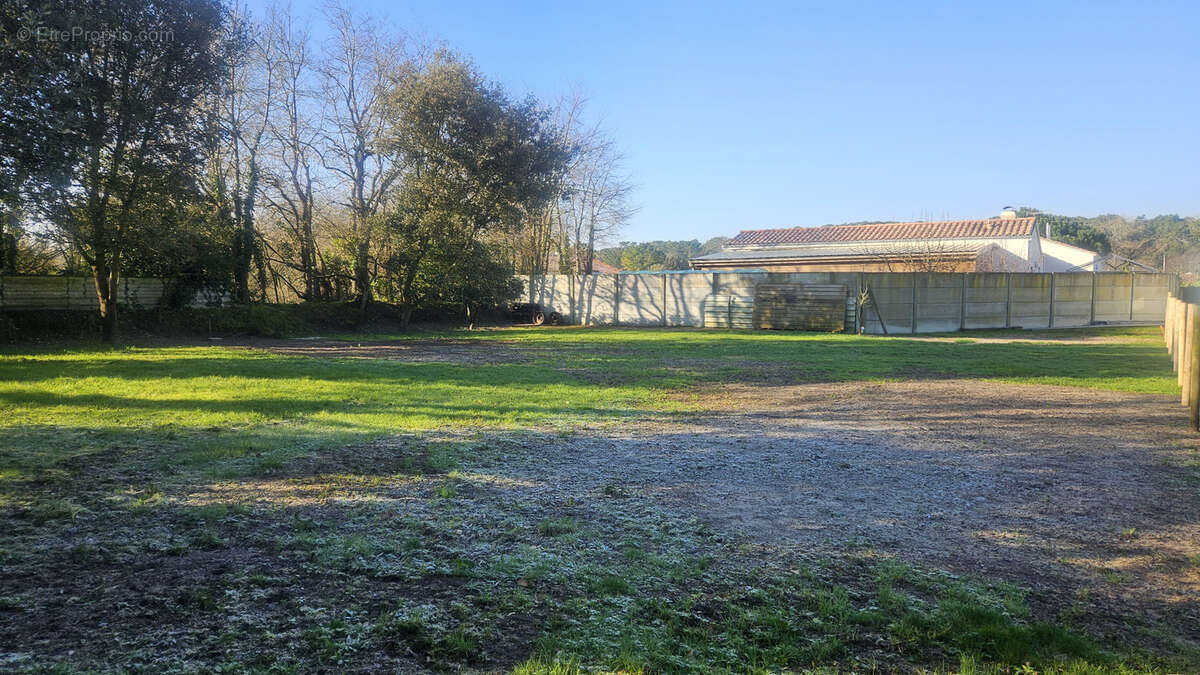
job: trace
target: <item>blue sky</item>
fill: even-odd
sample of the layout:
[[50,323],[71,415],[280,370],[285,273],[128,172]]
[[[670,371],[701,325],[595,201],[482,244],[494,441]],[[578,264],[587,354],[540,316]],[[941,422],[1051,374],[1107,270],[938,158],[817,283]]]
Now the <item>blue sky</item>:
[[[400,2],[364,0],[354,6],[399,29],[446,41],[519,96],[528,92],[548,100],[576,86],[588,95],[591,114],[606,126],[624,151],[641,207],[622,239],[703,239],[744,229],[865,220],[987,217],[1009,204],[1071,214],[1200,214],[1200,42],[1200,3],[839,2],[740,3]],[[293,0],[293,13],[319,15],[320,2]]]

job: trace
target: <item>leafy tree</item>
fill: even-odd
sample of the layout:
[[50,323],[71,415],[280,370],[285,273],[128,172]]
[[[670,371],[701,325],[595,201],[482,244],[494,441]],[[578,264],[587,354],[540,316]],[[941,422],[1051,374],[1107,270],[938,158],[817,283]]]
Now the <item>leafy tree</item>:
[[432,274],[428,267],[474,254],[483,234],[515,225],[535,205],[545,204],[556,196],[556,189],[571,153],[559,143],[544,113],[532,100],[514,104],[499,86],[485,81],[472,65],[445,51],[437,53],[425,69],[404,79],[389,97],[390,137],[386,143],[399,159],[404,176],[379,224],[386,232],[392,253],[385,262],[388,278],[383,281],[400,306],[404,325],[414,309],[428,296],[416,280]]
[[628,271],[686,270],[690,268],[690,259],[701,254],[701,244],[696,240],[668,241],[660,240],[640,243],[623,242],[617,247],[599,250],[597,255],[602,261]]
[[719,236],[707,240],[700,248],[699,255],[705,255],[718,252],[724,249],[731,237]]
[[[43,167],[37,187],[48,220],[91,269],[99,301],[104,340],[112,342],[116,338],[119,284],[130,243],[148,224],[140,218],[148,204],[173,201],[194,186],[202,133],[197,103],[217,88],[223,68],[222,27],[227,15],[217,0],[104,0],[68,4],[39,0],[22,19],[21,28],[34,35],[47,31],[64,31],[71,39],[49,40],[55,44],[43,53],[40,41],[23,55],[28,62],[19,68],[27,77],[22,95],[32,98],[67,96],[73,104],[45,112],[36,121],[43,133],[55,135],[53,167]],[[75,36],[71,28],[82,28],[86,31]]]
[[624,247],[620,259],[620,265],[622,270],[641,271],[659,270],[663,269],[667,259],[666,252],[661,248],[649,243],[640,243]]
[[1045,213],[1029,207],[1023,207],[1017,210],[1017,216],[1022,217],[1036,216],[1036,223],[1039,228],[1049,225],[1052,239],[1102,253],[1108,253],[1111,249],[1108,233],[1098,228],[1086,218]]

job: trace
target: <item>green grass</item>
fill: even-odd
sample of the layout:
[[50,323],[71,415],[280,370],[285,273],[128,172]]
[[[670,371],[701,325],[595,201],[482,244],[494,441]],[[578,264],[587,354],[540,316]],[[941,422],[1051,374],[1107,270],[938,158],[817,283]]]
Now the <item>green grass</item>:
[[[603,329],[516,329],[446,333],[442,336],[497,348],[500,362],[483,364],[309,358],[217,347],[48,349],[0,352],[0,427],[6,434],[7,450],[0,459],[0,479],[55,465],[69,456],[119,447],[136,438],[136,449],[169,459],[170,470],[220,466],[232,472],[281,470],[292,456],[402,432],[422,432],[440,428],[517,428],[622,419],[645,414],[686,410],[686,406],[669,393],[714,383],[860,381],[946,376],[1172,395],[1178,392],[1168,359],[1152,328],[1094,329],[1106,336],[1127,336],[1130,341],[1082,345],[1043,341],[1007,344],[909,341],[899,338],[765,332]],[[504,362],[509,353],[523,362]]]
[[751,557],[701,523],[682,521],[645,495],[613,483],[598,487],[594,499],[531,506],[487,482],[503,481],[504,453],[519,451],[523,432],[569,435],[582,424],[620,426],[653,415],[691,415],[712,385],[896,380],[949,377],[1176,395],[1175,379],[1154,327],[1062,332],[1061,340],[1096,334],[1106,342],[1064,344],[1056,334],[1014,343],[977,342],[970,334],[947,341],[769,332],[544,328],[386,336],[429,351],[470,342],[479,348],[470,362],[303,357],[218,347],[137,347],[113,349],[74,345],[0,351],[0,560],[14,584],[0,587],[0,638],[19,631],[27,611],[63,619],[93,607],[108,627],[69,656],[62,642],[13,668],[271,671],[430,667],[444,670],[514,668],[517,673],[767,672],[824,668],[885,671],[920,666],[977,672],[1028,667],[1044,672],[1144,672],[1164,663],[1155,655],[1120,653],[1087,635],[1032,619],[1022,589],[866,556],[797,564]]

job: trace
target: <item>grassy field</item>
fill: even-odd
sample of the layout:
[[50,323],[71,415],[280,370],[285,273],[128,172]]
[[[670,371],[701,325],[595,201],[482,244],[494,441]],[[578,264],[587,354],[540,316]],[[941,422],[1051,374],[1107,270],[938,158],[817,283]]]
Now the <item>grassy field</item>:
[[[931,668],[968,672],[1023,667],[1049,672],[1163,671],[1183,667],[1169,655],[1126,649],[1032,614],[1021,588],[897,563],[869,553],[800,564],[762,560],[745,547],[615,485],[586,503],[563,504],[558,511],[514,508],[486,487],[506,482],[505,456],[522,451],[523,433],[562,434],[702,411],[702,394],[717,385],[964,378],[1176,395],[1178,391],[1157,328],[1102,329],[1058,335],[992,333],[928,340],[788,333],[548,328],[338,338],[346,348],[318,356],[216,346],[145,346],[111,350],[76,344],[0,351],[0,518],[0,565],[0,668],[177,670],[458,669],[570,672],[582,667],[639,672]],[[385,339],[400,351],[373,355],[371,346]]]

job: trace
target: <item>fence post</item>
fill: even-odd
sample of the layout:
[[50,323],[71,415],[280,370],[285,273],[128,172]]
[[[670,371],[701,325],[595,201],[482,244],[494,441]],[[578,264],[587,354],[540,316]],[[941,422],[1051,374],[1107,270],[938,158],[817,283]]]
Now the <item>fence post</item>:
[[667,327],[667,316],[668,294],[668,272],[663,272],[663,281],[662,285],[663,291],[663,307],[662,326]]
[[[1176,337],[1175,362],[1175,372],[1180,372],[1185,344],[1186,329],[1185,322],[1187,303],[1178,300],[1175,309],[1176,315],[1174,320]],[[1181,387],[1182,385],[1182,380],[1178,380]]]
[[915,334],[917,332],[918,312],[918,305],[917,272],[912,272],[912,314],[911,333]]
[[1134,321],[1134,304],[1135,282],[1135,273],[1131,271],[1130,273],[1129,300],[1129,321]]
[[619,309],[621,298],[621,276],[618,271],[614,276],[615,291],[614,291],[613,324],[615,326],[620,326]]
[[1163,334],[1167,349],[1169,354],[1173,354],[1174,348],[1172,330],[1173,332],[1172,317],[1174,298],[1169,292],[1168,294],[1164,316]]
[[1185,351],[1187,347],[1186,342],[1187,333],[1186,328],[1186,315],[1187,303],[1178,303],[1176,311],[1177,312],[1176,319],[1177,345],[1175,357],[1175,371],[1177,375],[1177,383],[1182,389],[1183,383],[1183,368]]
[[1183,322],[1184,330],[1184,343],[1182,351],[1182,357],[1178,374],[1178,379],[1182,392],[1181,405],[1189,405],[1190,370],[1192,365],[1192,352],[1195,335],[1192,329],[1192,323],[1196,316],[1195,306],[1190,303],[1186,303]]
[[1055,273],[1050,272],[1049,305],[1048,328],[1054,328],[1055,299],[1055,284],[1056,278]]
[[1091,274],[1091,288],[1089,300],[1090,304],[1089,315],[1089,325],[1095,324],[1095,305],[1096,283],[1096,274],[1093,270]]
[[1195,340],[1195,336],[1200,330],[1200,311],[1190,311],[1189,333],[1193,335],[1191,341],[1191,352],[1189,360],[1188,383],[1188,395],[1187,404],[1189,408],[1189,414],[1190,426],[1193,431],[1200,431],[1200,341]]
[[968,273],[960,273],[961,280],[960,303],[960,321],[959,330],[961,331],[966,329],[966,309],[967,303],[966,299],[967,291],[967,279]]
[[1010,272],[1005,273],[1006,297],[1005,308],[1005,329],[1011,328],[1011,316],[1012,294],[1012,284],[1011,286],[1012,275],[1013,274]]

